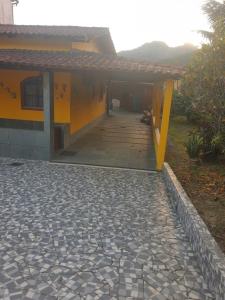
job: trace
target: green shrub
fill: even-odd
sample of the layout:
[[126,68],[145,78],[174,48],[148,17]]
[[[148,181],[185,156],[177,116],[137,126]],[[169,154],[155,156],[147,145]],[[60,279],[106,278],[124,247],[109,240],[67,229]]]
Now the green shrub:
[[205,158],[210,157],[211,159],[215,158],[219,155],[225,153],[225,130],[224,126],[221,126],[221,128],[217,128],[217,124],[214,120],[205,118],[206,119],[202,119],[202,122],[199,127],[199,134],[203,139],[202,153]]
[[192,106],[191,104],[187,109],[185,114],[188,122],[190,123],[197,124],[200,122],[201,118],[202,117],[200,113],[195,110]]
[[187,111],[189,108],[191,104],[191,101],[189,97],[185,96],[181,93],[177,91],[175,91],[173,97],[172,114],[174,115],[178,115],[185,116]]
[[214,136],[213,137],[211,141],[211,150],[212,154],[216,157],[221,154],[224,154],[225,152],[225,138],[223,134],[219,133]]
[[186,143],[185,144],[186,150],[190,158],[195,159],[199,157],[200,152],[202,148],[203,142],[203,138],[197,133],[191,133]]

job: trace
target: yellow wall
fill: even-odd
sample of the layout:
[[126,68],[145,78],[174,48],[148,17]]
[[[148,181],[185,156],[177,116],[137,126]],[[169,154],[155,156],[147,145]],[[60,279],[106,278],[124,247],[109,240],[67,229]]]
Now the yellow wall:
[[93,89],[90,85],[84,83],[83,78],[74,74],[72,76],[72,93],[71,108],[70,112],[71,114],[71,121],[70,130],[71,134],[76,133],[80,129],[92,121],[96,119],[102,115],[106,112],[106,94],[104,89],[103,97],[101,99],[99,91],[101,84],[101,80],[96,80],[95,89],[95,96],[93,99]]
[[[54,76],[54,89],[55,97],[54,102],[55,108],[54,112],[55,120],[54,118],[55,123],[71,123],[70,129],[71,133],[74,133],[90,122],[102,115],[106,110],[105,95],[103,99],[99,99],[99,95],[96,94],[95,99],[85,84],[84,84],[79,76],[73,75],[78,94],[73,93],[73,98],[71,92],[71,73],[62,73],[57,72]],[[0,69],[0,118],[21,120],[44,121],[44,115],[42,111],[22,109],[21,104],[21,91],[20,84],[22,80],[29,77],[41,75],[41,72],[31,71],[9,70]],[[60,39],[44,38],[17,38],[1,37],[0,44],[0,48],[48,50],[66,50],[75,49],[99,52],[100,49],[95,41],[91,41],[88,43],[66,42]]]
[[97,43],[93,40],[92,41],[84,43],[80,43],[76,42],[72,43],[72,48],[75,49],[81,50],[84,51],[98,52],[99,54],[101,51],[101,50]]
[[5,37],[1,37],[0,40],[0,48],[9,49],[19,49],[40,50],[70,50],[71,48],[71,42],[58,39],[58,40],[50,38],[31,38]]
[[[54,119],[55,123],[70,123],[71,120],[70,129],[71,133],[74,133],[90,122],[99,117],[106,111],[105,89],[102,98],[100,98],[101,81],[97,80],[95,84],[95,96],[93,99],[93,87],[83,82],[82,78],[76,74],[71,75],[70,73],[57,72],[54,76]],[[6,70],[0,70],[0,118],[21,120],[42,121],[44,120],[44,116],[43,111],[32,110],[28,109],[23,109],[21,105],[21,89],[20,84],[22,80],[29,77],[42,75],[40,72],[30,71]],[[73,85],[71,88],[71,82],[73,76]]]
[[71,90],[71,75],[70,73],[62,72],[56,72],[54,76],[54,98],[55,96],[54,105],[54,119],[55,123],[69,123],[70,121],[70,110]]
[[41,50],[49,50],[64,51],[68,50],[75,49],[86,51],[100,52],[100,49],[95,41],[83,42],[73,42],[66,40],[65,40],[58,38],[38,38],[40,37],[34,38],[27,38],[9,37],[5,36],[7,37],[1,37],[0,40],[0,48],[3,49],[18,49]]
[[[22,120],[43,121],[44,117],[43,111],[30,110],[26,109],[22,109],[21,104],[21,89],[20,85],[21,81],[28,77],[37,76],[41,74],[40,72],[30,71],[4,70],[0,70],[0,118]],[[56,73],[54,77],[55,95],[54,103],[55,105],[55,123],[70,123],[70,109],[71,87],[71,78],[70,73]]]

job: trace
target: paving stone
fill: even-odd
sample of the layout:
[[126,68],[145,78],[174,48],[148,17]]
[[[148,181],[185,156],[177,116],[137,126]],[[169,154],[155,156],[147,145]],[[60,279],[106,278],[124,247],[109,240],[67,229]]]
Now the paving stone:
[[145,172],[51,164],[45,162],[20,160],[24,164],[13,168],[8,164],[16,160],[2,159],[0,165],[0,299],[91,299],[153,299],[157,300],[174,299],[210,299],[214,298],[203,278],[195,256],[176,216],[170,206],[161,174]]

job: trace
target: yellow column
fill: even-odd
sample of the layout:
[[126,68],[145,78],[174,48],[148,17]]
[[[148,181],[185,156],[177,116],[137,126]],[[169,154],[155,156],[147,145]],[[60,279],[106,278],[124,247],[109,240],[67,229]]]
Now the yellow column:
[[160,128],[161,118],[161,101],[162,103],[161,99],[162,95],[161,86],[158,84],[155,89],[156,89],[155,94],[156,92],[155,99],[156,102],[155,107],[155,128]]
[[157,159],[157,170],[161,170],[163,166],[164,162],[165,155],[167,143],[168,130],[169,126],[170,111],[171,107],[173,90],[173,80],[169,80],[165,82],[164,98],[163,105],[163,110],[162,117],[160,134],[160,138],[158,147],[156,155]]
[[156,89],[155,84],[152,89],[152,114],[155,119],[156,107]]

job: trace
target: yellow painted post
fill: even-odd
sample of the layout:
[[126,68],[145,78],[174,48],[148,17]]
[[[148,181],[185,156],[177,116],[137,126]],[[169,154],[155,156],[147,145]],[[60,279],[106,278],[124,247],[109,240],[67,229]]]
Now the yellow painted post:
[[155,83],[152,88],[152,127],[153,135],[154,145],[156,156],[156,162],[157,160],[158,147],[159,137],[159,130],[156,126],[157,123],[159,123],[160,115],[157,116],[157,103],[158,85],[159,84]]
[[157,167],[156,165],[157,170],[161,170],[163,167],[167,143],[168,130],[169,126],[170,112],[172,100],[173,90],[173,84],[174,86],[173,80],[169,80],[165,82],[164,98],[163,105],[163,109],[160,134],[160,139],[158,148],[157,159]]
[[153,117],[155,117],[156,109],[156,88],[154,84],[152,91],[152,113]]
[[161,118],[161,98],[162,96],[161,91],[161,87],[159,84],[156,86],[155,97],[155,102],[156,100],[155,109],[155,128],[160,128]]

